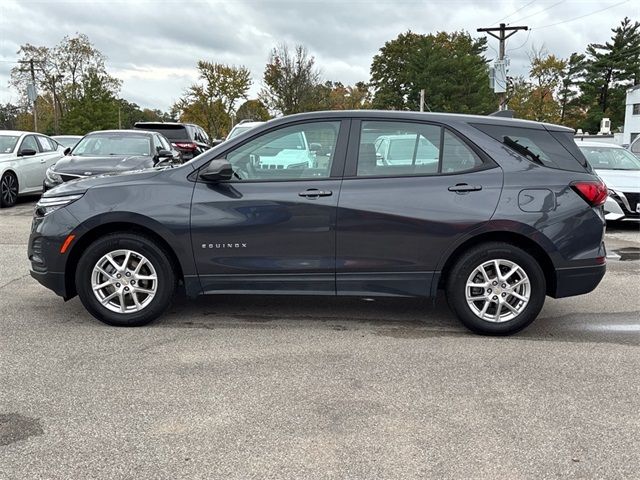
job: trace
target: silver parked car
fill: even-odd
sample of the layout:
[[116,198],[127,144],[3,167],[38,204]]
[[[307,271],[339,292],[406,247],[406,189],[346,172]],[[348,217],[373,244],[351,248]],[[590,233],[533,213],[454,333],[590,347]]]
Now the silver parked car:
[[608,144],[593,142],[579,142],[578,146],[592,167],[605,183],[609,191],[609,196],[604,206],[607,220],[619,220],[640,219],[640,159],[624,148],[615,144]]
[[2,130],[0,134],[0,207],[9,207],[14,205],[19,195],[41,192],[46,170],[58,161],[63,155],[62,147],[55,141],[44,135],[30,132]]

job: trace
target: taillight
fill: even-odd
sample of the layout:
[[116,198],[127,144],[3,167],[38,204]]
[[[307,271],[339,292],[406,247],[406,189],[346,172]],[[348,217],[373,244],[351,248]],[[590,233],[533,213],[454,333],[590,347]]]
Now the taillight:
[[571,186],[588,204],[595,207],[604,204],[608,195],[608,191],[606,185],[601,181],[578,181],[572,183]]
[[195,150],[197,149],[197,145],[194,143],[175,143],[174,145],[179,148],[181,148],[187,150]]

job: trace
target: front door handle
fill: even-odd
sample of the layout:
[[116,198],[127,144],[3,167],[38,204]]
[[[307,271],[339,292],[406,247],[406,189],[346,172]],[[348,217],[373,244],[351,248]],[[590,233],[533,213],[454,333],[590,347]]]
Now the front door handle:
[[332,195],[332,191],[326,190],[312,189],[308,189],[308,190],[301,192],[298,194],[300,197],[304,197],[312,199],[318,198],[319,197],[330,196]]
[[44,163],[48,160],[45,159],[42,159],[41,158],[40,163]]
[[464,183],[460,183],[462,184],[457,184],[448,188],[449,191],[459,193],[464,193],[474,191],[478,191],[482,190],[482,186],[478,185],[471,185]]

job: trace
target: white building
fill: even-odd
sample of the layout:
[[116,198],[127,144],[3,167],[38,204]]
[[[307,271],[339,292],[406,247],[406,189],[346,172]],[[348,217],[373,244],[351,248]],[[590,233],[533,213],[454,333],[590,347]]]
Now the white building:
[[640,133],[640,84],[627,90],[626,101],[625,118],[623,134],[623,144],[626,145],[630,144]]

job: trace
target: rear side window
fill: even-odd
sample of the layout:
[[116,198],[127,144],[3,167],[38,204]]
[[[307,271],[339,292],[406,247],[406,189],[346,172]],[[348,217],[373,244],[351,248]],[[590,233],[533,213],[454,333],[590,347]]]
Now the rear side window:
[[48,152],[57,150],[56,149],[56,148],[52,142],[46,137],[42,136],[38,136],[36,137],[40,146],[40,150],[43,152]]
[[451,132],[438,125],[404,122],[364,121],[361,127],[357,169],[357,176],[392,176],[435,175],[445,173],[455,173],[473,170],[483,166],[483,162],[474,151],[460,139]]
[[171,141],[182,141],[190,139],[190,138],[184,126],[180,125],[148,125],[143,124],[139,125],[136,125],[135,129],[140,129],[145,130],[154,131],[162,134]]
[[551,168],[582,172],[591,170],[584,156],[575,144],[572,133],[531,128],[500,125],[474,124],[474,127],[510,148],[531,161]]

